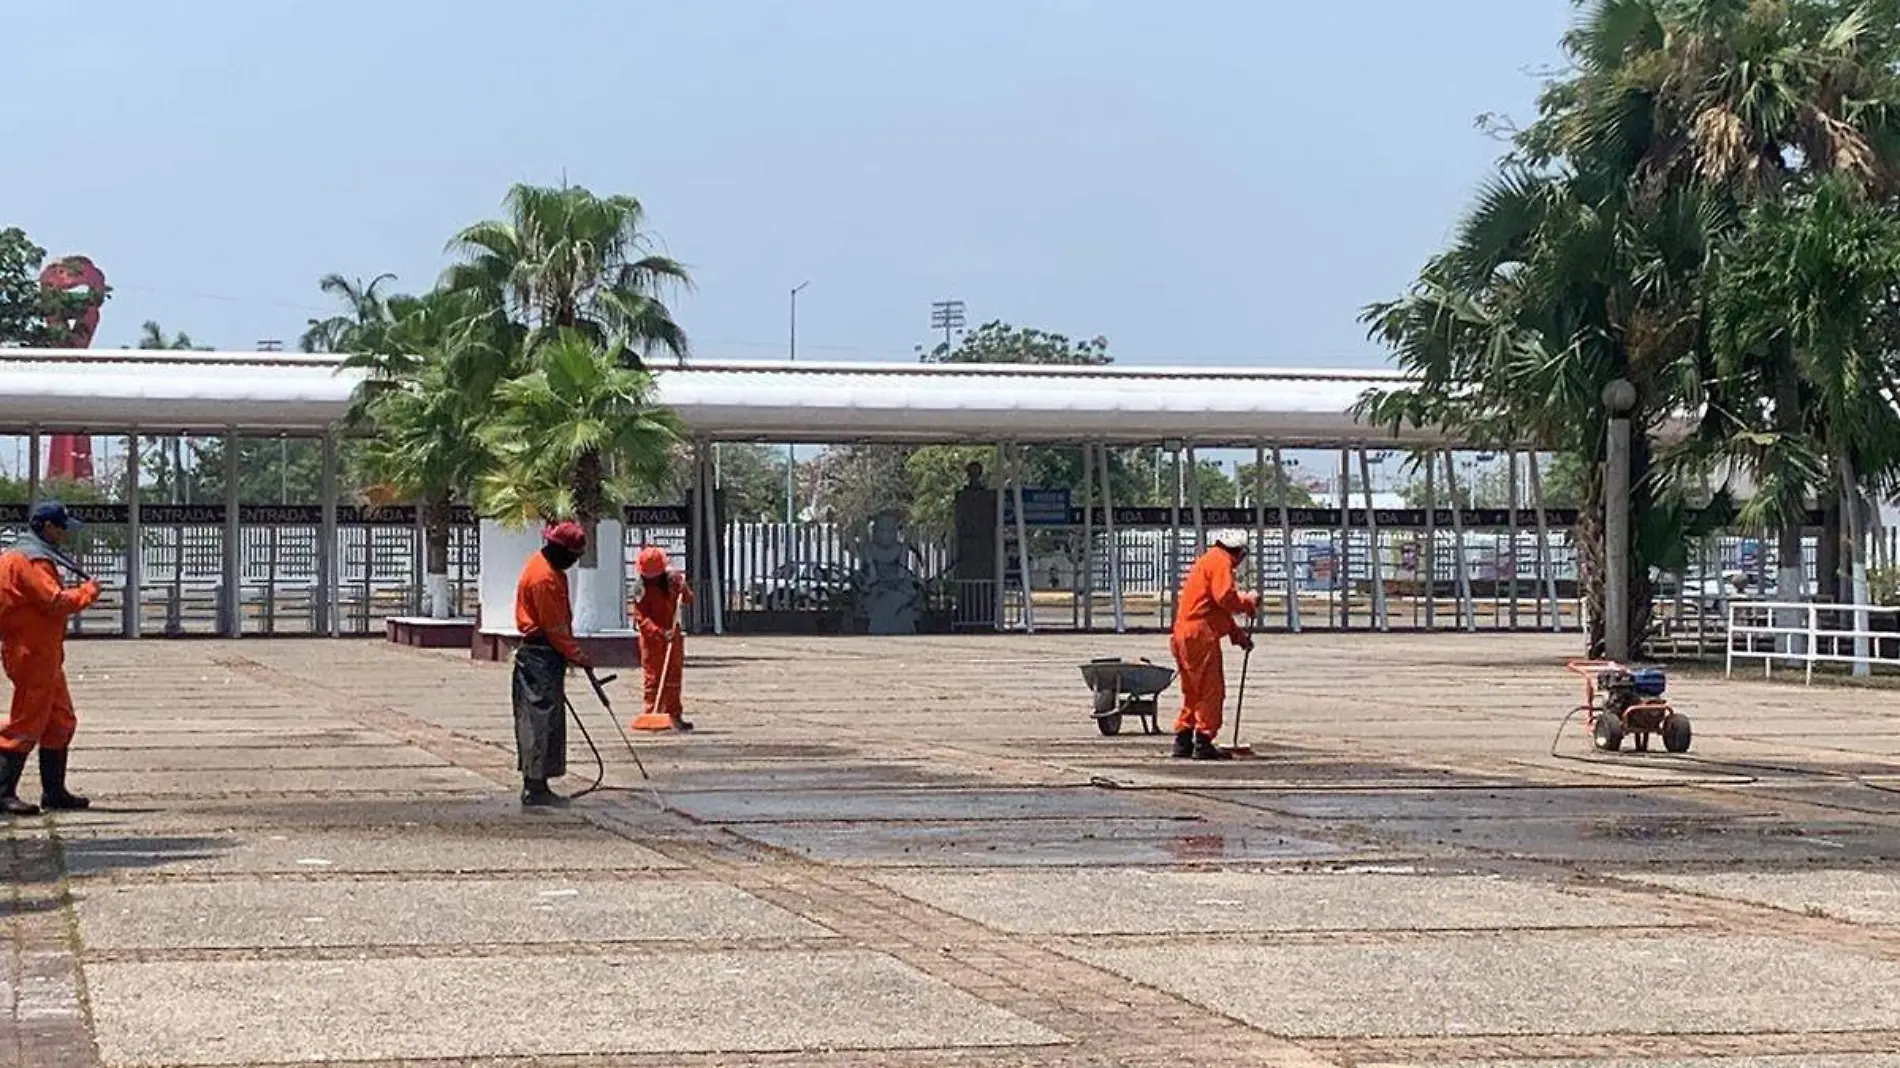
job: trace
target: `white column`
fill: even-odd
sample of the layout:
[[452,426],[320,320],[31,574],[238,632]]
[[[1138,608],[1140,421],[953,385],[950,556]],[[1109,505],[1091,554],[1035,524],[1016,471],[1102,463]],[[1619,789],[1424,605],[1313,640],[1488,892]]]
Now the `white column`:
[[1006,540],[1005,509],[1005,496],[1008,477],[1006,447],[999,443],[995,448],[994,470],[995,488],[994,542],[995,548],[995,572],[993,598],[993,626],[999,633],[1005,629],[1005,608],[1008,558]]
[[1254,569],[1256,604],[1264,606],[1266,591],[1266,581],[1264,559],[1266,475],[1265,468],[1265,446],[1257,444],[1254,487],[1254,529],[1251,541],[1251,548],[1254,559]]

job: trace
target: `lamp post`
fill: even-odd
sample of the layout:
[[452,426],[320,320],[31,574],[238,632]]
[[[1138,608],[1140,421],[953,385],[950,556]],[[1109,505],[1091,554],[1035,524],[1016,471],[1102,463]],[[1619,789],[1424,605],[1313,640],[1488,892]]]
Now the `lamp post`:
[[1634,636],[1629,633],[1630,557],[1630,498],[1631,416],[1638,399],[1634,385],[1621,377],[1605,385],[1600,398],[1609,417],[1604,478],[1604,631],[1605,653],[1609,659],[1621,662],[1629,660]]
[[[790,528],[795,520],[795,443],[787,442],[785,501],[785,522],[788,528],[786,537],[790,537]],[[788,349],[789,362],[796,362],[796,320],[797,298],[800,291],[808,286],[809,282],[805,281],[792,288],[789,295],[790,307]]]

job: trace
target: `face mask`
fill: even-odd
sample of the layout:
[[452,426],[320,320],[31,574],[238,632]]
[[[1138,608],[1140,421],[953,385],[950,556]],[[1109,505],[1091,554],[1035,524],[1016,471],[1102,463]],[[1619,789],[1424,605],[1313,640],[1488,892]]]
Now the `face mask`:
[[557,570],[565,571],[571,568],[579,560],[579,554],[560,546],[550,544],[543,547],[543,554]]

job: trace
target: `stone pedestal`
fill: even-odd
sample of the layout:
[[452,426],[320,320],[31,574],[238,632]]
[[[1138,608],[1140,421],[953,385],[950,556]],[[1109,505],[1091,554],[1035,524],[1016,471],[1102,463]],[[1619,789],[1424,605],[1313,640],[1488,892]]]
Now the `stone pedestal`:
[[[621,523],[604,520],[597,525],[598,568],[575,567],[567,573],[577,641],[598,665],[619,667],[637,664],[637,634],[628,626],[624,531]],[[539,551],[543,543],[539,525],[514,531],[486,518],[480,524],[480,628],[473,637],[472,654],[477,659],[505,659],[520,640],[514,625],[515,594],[520,572],[530,555]]]

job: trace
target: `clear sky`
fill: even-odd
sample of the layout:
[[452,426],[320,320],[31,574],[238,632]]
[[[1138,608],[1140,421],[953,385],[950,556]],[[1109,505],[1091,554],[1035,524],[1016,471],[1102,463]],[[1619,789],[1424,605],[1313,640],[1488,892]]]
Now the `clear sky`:
[[394,272],[405,290],[430,286],[457,227],[496,214],[511,182],[572,183],[639,196],[667,250],[690,265],[698,285],[675,304],[702,357],[773,358],[784,355],[788,290],[799,282],[800,356],[829,359],[905,358],[927,340],[932,300],[964,299],[972,325],[991,318],[1109,340],[1118,362],[1362,366],[1383,362],[1355,318],[1365,303],[1395,294],[1446,235],[1501,148],[1472,125],[1481,111],[1525,117],[1571,17],[1570,0],[956,0],[675,0],[94,0],[86,5],[0,0],[10,85],[0,104],[0,225],[20,225],[52,254],[90,254],[115,288],[95,346],[130,344],[146,318],[225,349],[277,337],[290,347],[310,316],[330,313],[317,277]]

